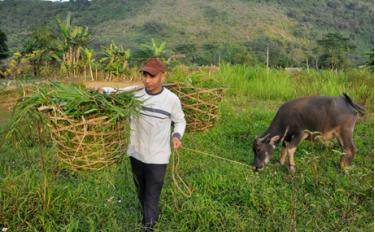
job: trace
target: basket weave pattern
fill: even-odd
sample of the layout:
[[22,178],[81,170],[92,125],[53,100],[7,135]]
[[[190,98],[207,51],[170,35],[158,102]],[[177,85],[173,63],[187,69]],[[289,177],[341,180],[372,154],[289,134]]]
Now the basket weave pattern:
[[73,170],[98,170],[117,162],[121,160],[125,154],[125,150],[128,144],[130,128],[127,121],[117,122],[109,121],[106,116],[76,119],[66,116],[62,111],[55,107],[48,115],[51,137],[54,143],[57,147],[59,159]]
[[173,92],[180,98],[181,102],[185,115],[187,123],[187,131],[192,132],[205,131],[214,126],[218,118],[219,108],[219,104],[223,98],[224,94],[224,90],[221,88],[212,88],[208,89],[204,88],[199,88],[191,86],[184,84],[177,83],[177,84],[167,87]]
[[[48,107],[48,124],[52,140],[56,146],[59,159],[70,167],[73,171],[84,170],[99,170],[122,160],[126,152],[126,148],[129,142],[130,127],[127,119],[120,122],[110,121],[106,116],[100,116],[82,117],[78,119],[67,116],[58,106]],[[204,131],[214,126],[218,118],[219,108],[219,104],[223,97],[223,89],[219,88],[203,89],[179,83],[167,86],[180,98],[187,122],[187,131],[191,132]]]

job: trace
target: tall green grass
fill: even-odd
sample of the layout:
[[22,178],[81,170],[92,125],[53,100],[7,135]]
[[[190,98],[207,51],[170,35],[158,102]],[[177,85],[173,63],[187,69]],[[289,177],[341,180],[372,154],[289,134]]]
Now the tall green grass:
[[369,111],[373,111],[374,86],[373,81],[373,75],[368,69],[356,69],[344,71],[320,70],[304,70],[293,73],[289,73],[285,70],[281,69],[269,69],[259,66],[254,67],[243,65],[237,65],[221,64],[216,71],[210,71],[210,69],[190,69],[185,66],[178,66],[173,69],[169,75],[171,81],[178,81],[192,84],[204,87],[217,87],[219,86],[227,88],[227,94],[231,96],[237,96],[246,97],[250,99],[265,100],[288,100],[298,97],[316,95],[337,96],[343,93],[347,93],[356,101],[370,109]]
[[216,77],[229,88],[228,94],[239,95],[250,97],[257,99],[267,100],[280,99],[287,99],[293,96],[294,90],[290,78],[282,72],[278,70],[268,70],[262,67],[250,67],[243,65],[239,65],[233,67],[229,65],[223,64],[220,67],[220,72],[218,72]]
[[[174,187],[169,168],[161,198],[161,217],[156,231],[345,231],[373,231],[373,195],[373,151],[374,126],[372,118],[359,121],[354,131],[354,141],[358,150],[351,170],[346,174],[340,171],[338,164],[342,151],[336,142],[331,145],[313,144],[305,141],[301,143],[296,152],[297,173],[293,176],[288,174],[287,168],[275,165],[281,149],[275,151],[274,158],[263,172],[255,173],[248,168],[184,150],[180,151],[180,174],[194,192],[190,199],[178,193],[173,194]],[[44,166],[37,146],[26,147],[20,152],[7,143],[0,150],[0,224],[12,231],[140,231],[141,215],[128,160],[100,171],[72,173],[64,168],[57,160],[54,147],[45,146]],[[295,74],[289,74],[283,70],[268,70],[256,67],[221,65],[219,71],[209,72],[205,69],[179,70],[178,76],[201,86],[222,86],[228,88],[224,101],[221,105],[221,115],[216,127],[206,132],[186,134],[183,139],[184,147],[195,149],[251,165],[253,158],[251,147],[253,139],[267,128],[279,105],[290,98],[309,95],[337,95],[346,90],[357,102],[373,103],[373,92],[370,73],[362,70],[335,73],[330,71],[305,71]],[[275,84],[260,83],[267,79]],[[169,78],[174,79],[172,71]]]

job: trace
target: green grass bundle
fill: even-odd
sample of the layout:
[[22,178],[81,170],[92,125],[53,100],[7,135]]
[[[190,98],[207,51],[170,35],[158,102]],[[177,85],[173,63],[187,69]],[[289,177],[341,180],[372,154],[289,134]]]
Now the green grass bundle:
[[16,105],[13,112],[13,117],[7,137],[16,137],[16,143],[33,141],[39,143],[46,141],[46,137],[52,141],[56,145],[58,155],[61,161],[67,164],[74,170],[97,170],[114,163],[120,160],[123,156],[127,145],[130,132],[128,118],[131,114],[136,115],[139,111],[141,102],[134,97],[132,93],[125,92],[121,92],[108,95],[102,94],[95,91],[90,91],[81,86],[73,84],[65,84],[54,82],[36,88],[33,94],[25,97],[20,101]]

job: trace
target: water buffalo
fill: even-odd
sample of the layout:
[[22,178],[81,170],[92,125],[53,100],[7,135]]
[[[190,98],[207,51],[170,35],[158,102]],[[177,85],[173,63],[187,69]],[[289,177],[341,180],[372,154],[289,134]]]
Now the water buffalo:
[[297,146],[302,140],[307,139],[312,141],[319,137],[325,140],[336,138],[343,149],[345,153],[341,158],[340,165],[342,169],[351,165],[355,152],[355,147],[352,140],[352,136],[356,121],[359,117],[364,115],[365,109],[361,106],[354,103],[349,96],[344,93],[343,96],[332,97],[330,96],[313,96],[300,98],[287,102],[280,107],[267,130],[261,136],[256,138],[253,143],[254,159],[254,166],[256,171],[262,169],[270,160],[272,155],[272,151],[276,148],[277,144],[281,142],[283,146],[280,159],[280,164],[284,165],[287,155],[289,162],[288,169],[290,173],[295,173],[295,166],[294,155]]

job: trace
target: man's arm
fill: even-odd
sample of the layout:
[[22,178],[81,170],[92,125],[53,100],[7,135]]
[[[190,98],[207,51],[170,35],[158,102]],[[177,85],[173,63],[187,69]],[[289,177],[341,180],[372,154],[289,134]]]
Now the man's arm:
[[99,88],[98,91],[98,92],[108,94],[115,92],[129,92],[137,90],[144,88],[143,87],[136,85],[132,85],[134,86],[130,86],[122,88],[103,87]]
[[176,100],[172,108],[171,117],[171,119],[174,123],[174,127],[172,135],[172,141],[174,149],[178,149],[182,145],[181,141],[182,137],[184,134],[186,126],[186,122],[184,112],[183,112],[180,100],[177,97]]

